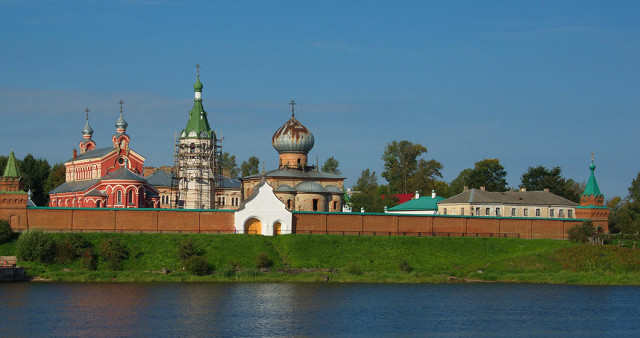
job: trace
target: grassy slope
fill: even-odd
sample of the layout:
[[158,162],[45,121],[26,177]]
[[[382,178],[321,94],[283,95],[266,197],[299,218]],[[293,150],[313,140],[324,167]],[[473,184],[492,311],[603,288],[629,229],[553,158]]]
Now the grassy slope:
[[[333,281],[400,282],[442,282],[455,278],[494,281],[602,284],[640,284],[640,251],[608,246],[576,245],[567,241],[479,238],[451,238],[291,235],[273,237],[230,235],[124,234],[83,234],[96,248],[105,237],[116,237],[130,250],[130,256],[121,272],[108,272],[102,263],[97,271],[85,271],[77,260],[64,265],[56,264],[46,265],[29,262],[20,262],[32,274],[55,280],[182,281],[190,280],[195,281],[317,281],[328,277]],[[274,268],[305,269],[325,269],[294,274],[276,271],[257,275],[248,272],[229,279],[217,274],[197,278],[179,270],[181,266],[177,253],[178,243],[187,238],[192,238],[198,248],[203,249],[207,259],[217,271],[230,261],[236,261],[244,267],[255,267],[255,258],[260,253],[266,253],[274,262]],[[16,241],[0,245],[0,255],[14,255]],[[359,266],[364,272],[361,276],[340,271],[350,264]],[[411,274],[399,271],[399,263],[405,259],[414,270]],[[164,267],[176,272],[167,275],[153,273]],[[67,235],[53,234],[58,237]]]

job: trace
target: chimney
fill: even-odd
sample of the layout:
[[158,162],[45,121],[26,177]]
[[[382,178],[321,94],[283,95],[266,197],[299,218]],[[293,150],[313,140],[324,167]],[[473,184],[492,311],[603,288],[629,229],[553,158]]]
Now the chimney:
[[526,190],[527,192],[526,187],[523,187],[521,188],[520,189],[521,192],[526,192]]
[[550,189],[548,188],[544,188],[544,192],[550,192]]
[[420,197],[419,191],[416,191],[415,194],[415,199],[419,199]]
[[465,192],[469,190],[469,187],[467,186],[463,186],[463,192]]
[[482,191],[486,191],[486,187],[485,186],[481,186],[480,189]]
[[435,190],[432,190],[431,197],[433,199],[437,198],[436,197],[436,193]]
[[75,149],[73,149],[73,157],[74,159],[77,158],[77,150]]
[[364,207],[361,207],[361,213],[364,213],[365,211]]
[[388,206],[384,206],[384,213],[388,213]]

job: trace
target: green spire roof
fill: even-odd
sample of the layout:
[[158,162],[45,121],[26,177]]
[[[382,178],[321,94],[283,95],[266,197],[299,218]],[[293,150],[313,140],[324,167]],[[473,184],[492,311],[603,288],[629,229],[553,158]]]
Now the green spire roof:
[[[203,107],[201,97],[196,94],[193,107],[189,113],[189,118],[185,129],[181,133],[180,138],[190,138],[209,139],[215,137],[215,135],[210,126],[208,121],[207,114]],[[198,92],[203,88],[198,76],[198,79],[193,88]]]
[[203,88],[203,86],[199,79],[199,75],[197,79],[197,80],[194,85],[194,91],[197,92],[201,92]]
[[11,150],[4,172],[3,177],[16,177],[16,178],[20,176],[19,170],[17,165],[13,150]]
[[594,173],[596,167],[592,160],[591,164],[590,164],[589,168],[591,172],[590,177],[588,181],[584,191],[581,196],[603,196],[603,194],[601,193],[596,180]]

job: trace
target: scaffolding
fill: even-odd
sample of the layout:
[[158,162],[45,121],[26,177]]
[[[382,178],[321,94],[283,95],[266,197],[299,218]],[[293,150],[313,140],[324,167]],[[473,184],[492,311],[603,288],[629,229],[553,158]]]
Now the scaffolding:
[[185,138],[181,139],[175,138],[173,179],[171,183],[177,185],[176,189],[172,188],[171,208],[208,209],[217,209],[219,193],[222,183],[222,175],[220,161],[222,154],[222,138],[218,140],[215,136],[211,139]]

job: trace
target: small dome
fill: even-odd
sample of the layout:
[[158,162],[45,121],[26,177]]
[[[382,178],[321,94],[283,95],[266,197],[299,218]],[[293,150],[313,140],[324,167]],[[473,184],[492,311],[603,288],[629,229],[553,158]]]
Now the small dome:
[[295,187],[298,192],[315,193],[326,193],[326,191],[319,183],[311,181],[305,181],[307,182],[302,182],[297,185]]
[[596,169],[596,165],[592,162],[589,167],[590,170],[593,171]]
[[124,119],[121,113],[117,121],[116,122],[115,127],[118,129],[126,129],[128,126],[128,124]]
[[199,92],[201,92],[203,88],[203,84],[200,82],[199,78],[199,76],[194,84],[194,91]]
[[86,136],[86,135],[91,136],[92,136],[93,132],[93,130],[90,126],[88,120],[87,121],[83,129],[82,130],[82,134]]
[[344,192],[341,189],[334,185],[328,185],[323,188],[328,192],[333,193],[337,193],[341,194]]
[[279,186],[273,191],[278,192],[295,192],[296,190],[290,186],[285,184]]
[[272,138],[272,146],[280,153],[307,153],[314,147],[314,135],[294,117],[293,115],[288,121],[275,132]]

